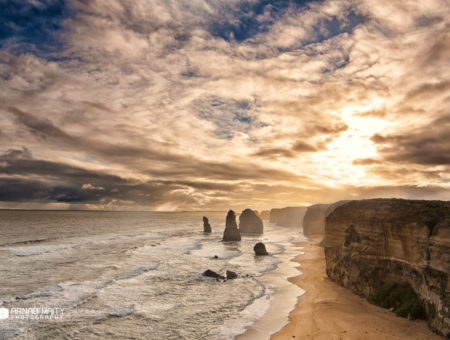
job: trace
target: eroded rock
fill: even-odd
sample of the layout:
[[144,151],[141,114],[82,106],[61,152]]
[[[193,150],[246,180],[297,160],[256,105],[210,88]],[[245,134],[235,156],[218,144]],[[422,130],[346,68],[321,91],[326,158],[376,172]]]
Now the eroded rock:
[[207,217],[203,216],[203,221],[204,233],[210,233],[212,232],[210,223],[209,222]]
[[225,279],[225,277],[209,269],[208,269],[201,275],[208,277],[214,278],[218,280],[221,279]]
[[230,209],[226,217],[226,223],[222,241],[240,241],[241,239],[241,235],[238,229],[236,221],[236,217],[234,211]]
[[263,232],[263,223],[261,219],[253,210],[249,209],[245,209],[241,214],[239,218],[239,230],[241,233],[256,234],[262,234]]
[[237,273],[233,272],[234,271],[227,270],[226,272],[226,276],[227,280],[235,279],[239,277],[238,276]]
[[269,255],[264,244],[265,243],[259,242],[257,243],[256,243],[253,249],[255,253],[255,255],[260,256]]

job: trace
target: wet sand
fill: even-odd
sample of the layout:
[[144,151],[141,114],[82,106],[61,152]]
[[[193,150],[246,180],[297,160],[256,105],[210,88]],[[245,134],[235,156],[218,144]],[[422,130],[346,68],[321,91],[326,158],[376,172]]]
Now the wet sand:
[[392,312],[370,304],[365,300],[333,282],[326,276],[324,250],[318,244],[319,239],[311,239],[310,241],[297,244],[304,247],[304,254],[298,256],[293,260],[301,264],[298,268],[304,275],[289,278],[289,281],[304,289],[306,293],[299,297],[296,307],[289,315],[289,323],[277,333],[273,334],[270,339],[274,340],[313,339],[335,340],[354,339],[403,339],[424,340],[431,339],[442,340],[443,338],[433,333],[429,330],[425,321],[419,320],[411,321],[397,316]]

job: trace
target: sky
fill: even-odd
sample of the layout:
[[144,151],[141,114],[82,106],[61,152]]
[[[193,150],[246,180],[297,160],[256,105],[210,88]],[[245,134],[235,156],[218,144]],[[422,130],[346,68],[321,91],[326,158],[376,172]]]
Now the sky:
[[0,208],[49,209],[191,210],[266,209],[374,197],[391,197],[450,200],[450,3],[445,0],[412,1],[372,0],[312,1],[292,0],[0,0]]

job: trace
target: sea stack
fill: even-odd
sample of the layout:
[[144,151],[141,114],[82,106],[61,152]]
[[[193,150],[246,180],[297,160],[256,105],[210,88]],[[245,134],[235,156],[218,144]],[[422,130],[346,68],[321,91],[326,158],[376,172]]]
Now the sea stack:
[[204,216],[203,219],[204,234],[205,233],[210,233],[212,232],[210,222],[209,224],[208,218]]
[[229,211],[226,218],[226,224],[224,232],[222,241],[239,241],[241,240],[241,236],[239,231],[237,227],[236,218],[235,214],[233,210],[229,210]]
[[239,230],[241,233],[258,234],[263,234],[263,223],[261,219],[253,210],[249,209],[245,209],[242,213],[239,218]]
[[265,247],[264,243],[260,242],[259,242],[255,244],[254,249],[253,247],[256,256],[260,256],[269,255]]

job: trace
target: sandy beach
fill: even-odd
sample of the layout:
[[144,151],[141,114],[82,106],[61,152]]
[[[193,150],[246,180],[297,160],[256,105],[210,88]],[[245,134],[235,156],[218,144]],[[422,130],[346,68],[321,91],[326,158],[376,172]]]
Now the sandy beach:
[[425,321],[412,321],[399,317],[387,310],[370,304],[365,300],[333,282],[326,276],[325,267],[325,259],[323,249],[317,245],[318,239],[314,239],[297,245],[304,247],[304,254],[298,256],[293,260],[301,264],[298,269],[303,275],[288,279],[303,289],[307,292],[299,297],[295,309],[289,314],[289,323],[277,333],[271,336],[271,340],[314,339],[341,340],[348,339],[415,339],[420,340],[433,339],[444,339],[429,330]]

